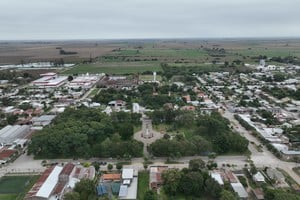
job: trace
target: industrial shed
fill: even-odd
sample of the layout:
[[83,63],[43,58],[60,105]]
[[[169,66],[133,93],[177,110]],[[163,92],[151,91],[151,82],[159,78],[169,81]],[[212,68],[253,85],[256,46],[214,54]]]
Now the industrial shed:
[[28,125],[15,125],[13,126],[9,125],[0,130],[0,143],[8,144],[12,144],[16,139],[21,139],[25,138],[30,131],[30,126]]

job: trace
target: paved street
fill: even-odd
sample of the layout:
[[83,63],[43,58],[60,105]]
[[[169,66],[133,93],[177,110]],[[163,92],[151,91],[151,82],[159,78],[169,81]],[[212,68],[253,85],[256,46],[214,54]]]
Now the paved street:
[[[300,184],[300,177],[291,169],[297,166],[297,163],[293,162],[286,162],[281,160],[276,157],[264,146],[263,148],[263,152],[258,152],[254,146],[253,144],[249,143],[249,149],[251,152],[251,159],[257,167],[276,167],[280,168],[284,170],[299,184]],[[233,113],[230,113],[227,109],[223,114],[223,116],[230,120],[233,125],[234,129],[248,140],[253,142],[258,145],[261,145],[261,143],[257,138],[253,136],[243,127],[240,124],[234,117]]]

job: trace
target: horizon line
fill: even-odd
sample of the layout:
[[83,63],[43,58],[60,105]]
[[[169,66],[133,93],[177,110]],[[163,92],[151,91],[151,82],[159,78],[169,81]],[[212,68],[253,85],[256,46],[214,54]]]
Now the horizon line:
[[56,39],[0,39],[0,42],[40,42],[45,41],[43,42],[58,41],[114,41],[135,40],[229,40],[231,39],[252,40],[254,39],[263,40],[286,39],[300,39],[300,36],[256,36],[254,37],[244,36],[242,37],[165,37],[149,38],[151,37],[139,38],[84,38],[70,39],[66,38]]

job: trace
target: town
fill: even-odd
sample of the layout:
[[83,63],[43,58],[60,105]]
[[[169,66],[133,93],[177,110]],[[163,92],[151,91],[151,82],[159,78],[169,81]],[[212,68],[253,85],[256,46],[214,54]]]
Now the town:
[[179,51],[207,52],[211,60],[203,65],[190,66],[191,58],[176,56],[175,64],[170,64],[170,60],[162,62],[164,58],[148,57],[146,61],[160,62],[159,66],[139,68],[132,68],[124,66],[101,67],[91,70],[90,65],[99,65],[103,62],[110,63],[114,60],[124,59],[119,64],[140,62],[145,51],[143,46],[149,44],[141,42],[137,48],[135,44],[124,49],[113,49],[111,53],[92,59],[89,63],[50,65],[43,63],[20,65],[2,65],[1,72],[0,171],[0,199],[6,199],[5,194],[13,199],[24,199],[28,200],[45,199],[55,200],[62,199],[148,199],[299,199],[300,170],[298,162],[300,161],[299,135],[300,119],[299,63],[296,57],[260,56],[238,60],[244,56],[239,55],[228,61],[226,49],[208,44],[198,47],[203,50],[184,49]]

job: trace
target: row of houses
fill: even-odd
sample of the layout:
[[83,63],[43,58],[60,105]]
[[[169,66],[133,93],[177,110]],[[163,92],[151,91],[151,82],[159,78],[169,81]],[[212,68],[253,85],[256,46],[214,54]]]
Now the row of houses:
[[112,198],[112,195],[118,196],[118,199],[129,200],[135,200],[137,199],[138,179],[138,171],[131,168],[124,168],[123,167],[121,175],[120,173],[115,173],[103,174],[100,179],[100,181],[97,187],[97,192],[98,196],[102,196],[107,195]]

